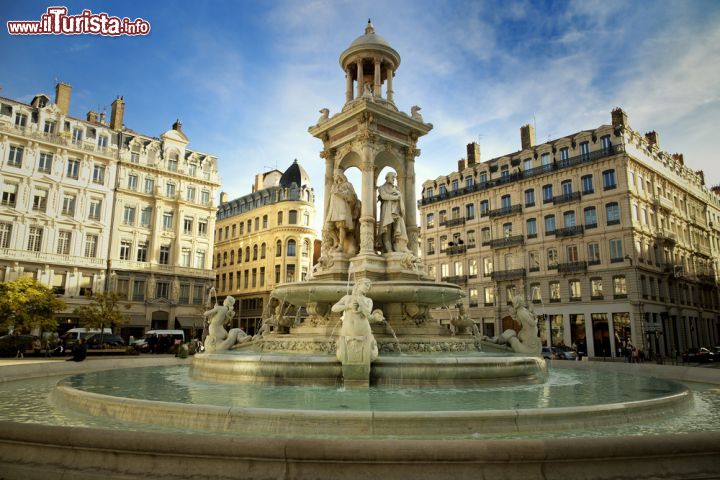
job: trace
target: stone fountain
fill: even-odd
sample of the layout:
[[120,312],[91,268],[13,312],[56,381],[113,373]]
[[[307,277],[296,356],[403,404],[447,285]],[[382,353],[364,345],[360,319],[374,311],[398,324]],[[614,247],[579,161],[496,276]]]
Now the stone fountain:
[[[476,328],[458,328],[452,334],[432,320],[430,312],[433,308],[453,306],[464,296],[460,286],[433,280],[419,256],[415,167],[418,139],[432,130],[432,124],[425,122],[416,105],[409,114],[400,111],[394,103],[392,80],[401,56],[368,24],[364,33],[340,55],[340,64],[346,76],[346,101],[341,111],[333,115],[323,107],[319,121],[308,131],[324,143],[320,156],[325,160],[323,243],[318,263],[309,281],[276,285],[271,307],[266,310],[262,334],[238,347],[228,340],[208,354],[195,356],[192,375],[200,379],[230,383],[335,384],[342,382],[347,386],[367,386],[371,384],[468,384],[501,381],[537,382],[545,380],[546,368],[540,356],[539,340],[528,343],[531,330],[502,337],[511,348],[487,346],[502,356],[477,355],[482,343]],[[307,311],[307,316],[298,325],[285,314],[288,309]],[[345,172],[353,167],[361,171],[359,189],[350,182]]]

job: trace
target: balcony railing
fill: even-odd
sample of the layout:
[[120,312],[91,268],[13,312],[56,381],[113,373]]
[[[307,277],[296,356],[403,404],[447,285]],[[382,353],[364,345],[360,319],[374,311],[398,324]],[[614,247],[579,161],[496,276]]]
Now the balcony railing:
[[522,212],[522,204],[517,204],[492,210],[489,213],[490,218],[497,218],[510,215],[517,214]]
[[672,243],[676,243],[677,241],[677,234],[667,229],[660,229],[657,233],[658,238],[665,241]]
[[655,206],[658,207],[662,208],[668,211],[673,211],[675,207],[673,201],[661,195],[655,197],[654,202]]
[[582,261],[580,262],[574,262],[562,263],[558,264],[558,273],[579,273],[587,271],[587,262]]
[[56,264],[61,264],[70,266],[91,267],[95,268],[102,267],[104,268],[106,264],[106,259],[102,258],[83,257],[50,253],[11,249],[7,248],[0,248],[0,257],[2,258],[39,263]]
[[526,277],[526,271],[523,267],[522,269],[514,269],[502,271],[496,271],[492,272],[491,277],[492,281],[500,281],[513,280]]
[[584,227],[581,225],[577,225],[579,226],[574,226],[557,229],[555,230],[556,238],[563,238],[575,236],[579,235],[583,235],[584,231]]
[[465,245],[458,245],[454,246],[449,246],[445,251],[446,254],[450,256],[451,255],[456,255],[465,253],[467,248]]
[[620,144],[611,146],[610,148],[597,150],[584,155],[580,155],[546,165],[515,173],[483,182],[476,183],[470,188],[461,189],[430,197],[425,197],[418,201],[419,206],[431,204],[443,200],[455,197],[469,194],[473,192],[486,190],[494,187],[534,177],[544,175],[556,171],[567,169],[580,164],[591,162],[620,153],[625,151],[624,145]]
[[553,204],[556,205],[567,203],[579,200],[581,196],[580,192],[572,192],[570,193],[564,194],[553,197]]
[[467,283],[467,278],[469,278],[465,275],[461,275],[459,276],[454,276],[444,277],[443,276],[442,281],[449,283],[459,284],[463,284]]
[[493,239],[483,243],[483,245],[488,245],[492,248],[498,248],[511,247],[525,244],[523,235],[517,235],[515,236],[510,236],[505,238],[499,239]]
[[711,285],[715,285],[716,281],[715,276],[710,274],[699,274],[697,277],[699,282],[705,284]]
[[461,218],[456,218],[447,220],[444,226],[451,227],[459,225],[463,225],[467,222],[466,221],[465,217],[459,217]]

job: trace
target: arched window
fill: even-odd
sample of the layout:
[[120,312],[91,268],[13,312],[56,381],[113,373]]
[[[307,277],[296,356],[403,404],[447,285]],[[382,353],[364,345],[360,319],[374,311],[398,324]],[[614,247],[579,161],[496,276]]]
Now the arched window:
[[231,250],[230,253],[230,265],[233,265],[234,263],[234,259],[235,255],[234,250]]
[[260,251],[260,257],[261,259],[265,259],[266,257],[266,244],[264,243],[262,243]]
[[248,245],[245,249],[245,260],[246,262],[250,260],[250,248]]
[[310,242],[307,238],[305,241],[304,239],[302,251],[301,253],[302,257],[307,257],[309,256],[310,248]]
[[291,239],[287,241],[287,256],[296,256],[296,241],[293,239]]
[[260,219],[261,218],[257,217],[255,219],[255,231],[258,231],[260,228]]
[[297,224],[297,210],[290,210],[289,213],[289,218],[288,223],[292,225]]
[[277,225],[282,225],[283,223],[283,212],[281,211],[280,210],[277,214]]
[[253,260],[257,260],[258,258],[258,247],[259,246],[255,245],[253,247]]
[[263,217],[262,224],[262,228],[266,229],[267,227],[268,229],[268,215],[264,215]]
[[241,263],[242,259],[242,248],[239,248],[238,251],[237,255],[238,259],[238,264]]
[[276,257],[278,257],[282,256],[282,242],[281,240],[277,240],[276,245]]
[[220,267],[221,265],[221,254],[219,253],[217,253],[216,260],[216,267]]
[[227,263],[227,252],[224,252],[223,255],[223,265],[224,267]]

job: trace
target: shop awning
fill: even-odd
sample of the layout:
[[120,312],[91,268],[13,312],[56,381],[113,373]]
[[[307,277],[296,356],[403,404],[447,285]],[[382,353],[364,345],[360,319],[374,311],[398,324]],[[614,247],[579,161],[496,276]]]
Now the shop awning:
[[176,317],[176,321],[180,324],[181,328],[203,328],[203,318],[200,316],[194,316],[192,317]]

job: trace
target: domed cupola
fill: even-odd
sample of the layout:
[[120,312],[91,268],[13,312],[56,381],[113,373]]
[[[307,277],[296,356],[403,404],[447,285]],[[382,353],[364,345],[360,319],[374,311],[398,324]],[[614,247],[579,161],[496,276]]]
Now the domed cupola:
[[[374,25],[368,20],[364,35],[357,38],[351,44],[340,56],[339,62],[346,75],[346,104],[356,99],[367,98],[382,103],[386,102],[394,106],[393,99],[392,80],[395,71],[400,64],[400,56],[383,37],[375,33]],[[386,86],[384,99],[382,85]]]
[[282,175],[279,181],[279,185],[286,188],[295,183],[297,187],[311,187],[309,176],[303,167],[299,164],[297,158],[294,161]]

